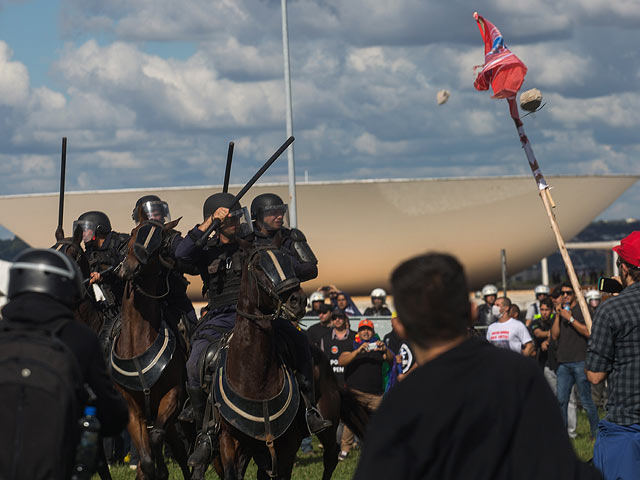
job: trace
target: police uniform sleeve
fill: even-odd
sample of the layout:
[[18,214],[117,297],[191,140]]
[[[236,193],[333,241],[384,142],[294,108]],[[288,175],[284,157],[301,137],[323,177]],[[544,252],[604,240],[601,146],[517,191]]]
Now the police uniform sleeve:
[[295,272],[298,279],[302,282],[316,278],[318,274],[317,260],[303,233],[297,229],[291,229],[284,241],[282,246],[292,258]]

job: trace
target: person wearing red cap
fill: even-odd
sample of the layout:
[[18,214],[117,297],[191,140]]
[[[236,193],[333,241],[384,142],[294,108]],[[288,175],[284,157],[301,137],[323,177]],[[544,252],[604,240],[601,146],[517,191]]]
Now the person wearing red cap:
[[597,309],[593,324],[585,365],[587,379],[594,384],[599,384],[608,378],[608,390],[609,398],[606,406],[607,414],[598,424],[598,432],[594,449],[593,463],[603,474],[606,479],[638,479],[640,460],[640,231],[635,231],[621,241],[620,245],[612,248],[618,255],[617,263],[623,288],[619,295],[608,300]]
[[[347,387],[354,393],[359,400],[373,410],[377,408],[382,399],[383,389],[382,366],[385,361],[391,364],[393,360],[393,353],[389,351],[385,344],[375,332],[374,325],[371,320],[364,318],[359,322],[358,331],[352,346],[352,350],[343,352],[338,359],[338,363],[345,368],[344,374]],[[353,444],[353,435],[346,425],[341,444],[340,460],[344,460],[348,455]]]

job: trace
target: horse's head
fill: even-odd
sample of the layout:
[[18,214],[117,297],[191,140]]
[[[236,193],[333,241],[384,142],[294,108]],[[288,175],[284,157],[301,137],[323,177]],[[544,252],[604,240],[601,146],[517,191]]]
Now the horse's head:
[[272,247],[258,247],[250,251],[247,256],[243,278],[245,286],[249,291],[243,292],[250,298],[255,299],[255,305],[260,312],[273,318],[282,317],[291,320],[299,319],[305,313],[306,303],[306,296],[300,286],[300,282],[296,276],[291,258],[280,250]]
[[56,243],[51,248],[56,250],[70,257],[79,267],[84,278],[88,278],[90,272],[90,268],[88,260],[84,250],[81,245],[83,232],[81,225],[76,225],[72,237],[65,238],[63,230],[59,228],[55,231]]
[[162,246],[167,233],[177,225],[180,218],[165,224],[152,220],[145,220],[133,229],[127,247],[127,254],[118,271],[118,276],[123,279],[130,280],[139,275],[148,274],[157,274],[160,268],[161,264],[167,264],[171,261],[161,257]]

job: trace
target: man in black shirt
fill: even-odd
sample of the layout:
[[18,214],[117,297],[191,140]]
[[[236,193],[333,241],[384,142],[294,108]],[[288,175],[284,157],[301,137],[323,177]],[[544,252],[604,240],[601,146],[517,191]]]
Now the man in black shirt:
[[577,305],[575,294],[571,285],[566,283],[561,286],[561,300],[556,307],[556,315],[551,329],[552,338],[557,341],[557,359],[558,363],[557,374],[558,382],[557,386],[558,396],[562,414],[566,424],[568,420],[567,411],[571,389],[576,384],[582,405],[586,411],[590,423],[591,437],[595,439],[599,419],[597,411],[591,395],[591,388],[585,372],[585,361],[587,350],[587,341],[590,335],[585,323],[580,309]]
[[400,371],[398,374],[398,380],[403,380],[408,373],[418,367],[413,354],[407,341],[403,339],[397,334],[398,324],[397,312],[393,312],[391,322],[393,330],[384,336],[383,340],[386,345],[396,356],[396,363],[400,365]]
[[[595,470],[577,459],[568,438],[554,397],[535,363],[509,350],[493,348],[488,342],[466,337],[467,330],[472,321],[466,280],[462,266],[452,256],[431,253],[404,262],[392,273],[391,282],[400,324],[400,334],[408,339],[421,366],[387,394],[368,427],[360,460],[354,479],[363,480],[374,478],[431,479],[590,479],[601,478]],[[439,389],[429,389],[434,383]]]
[[320,347],[320,340],[331,331],[332,323],[332,319],[331,306],[324,304],[319,305],[317,312],[318,314],[319,323],[310,326],[306,331],[307,337],[310,344]]
[[343,310],[335,308],[332,313],[333,323],[333,328],[322,337],[320,341],[320,347],[328,357],[339,385],[342,387],[346,387],[344,376],[344,366],[339,365],[339,357],[343,352],[352,350],[356,335],[356,333],[348,328],[348,322],[346,313]]

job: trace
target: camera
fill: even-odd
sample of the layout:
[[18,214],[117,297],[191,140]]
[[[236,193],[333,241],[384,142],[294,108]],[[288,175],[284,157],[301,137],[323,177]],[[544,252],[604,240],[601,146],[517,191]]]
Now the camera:
[[377,344],[376,342],[372,342],[368,344],[367,350],[370,351],[375,351],[377,348]]

